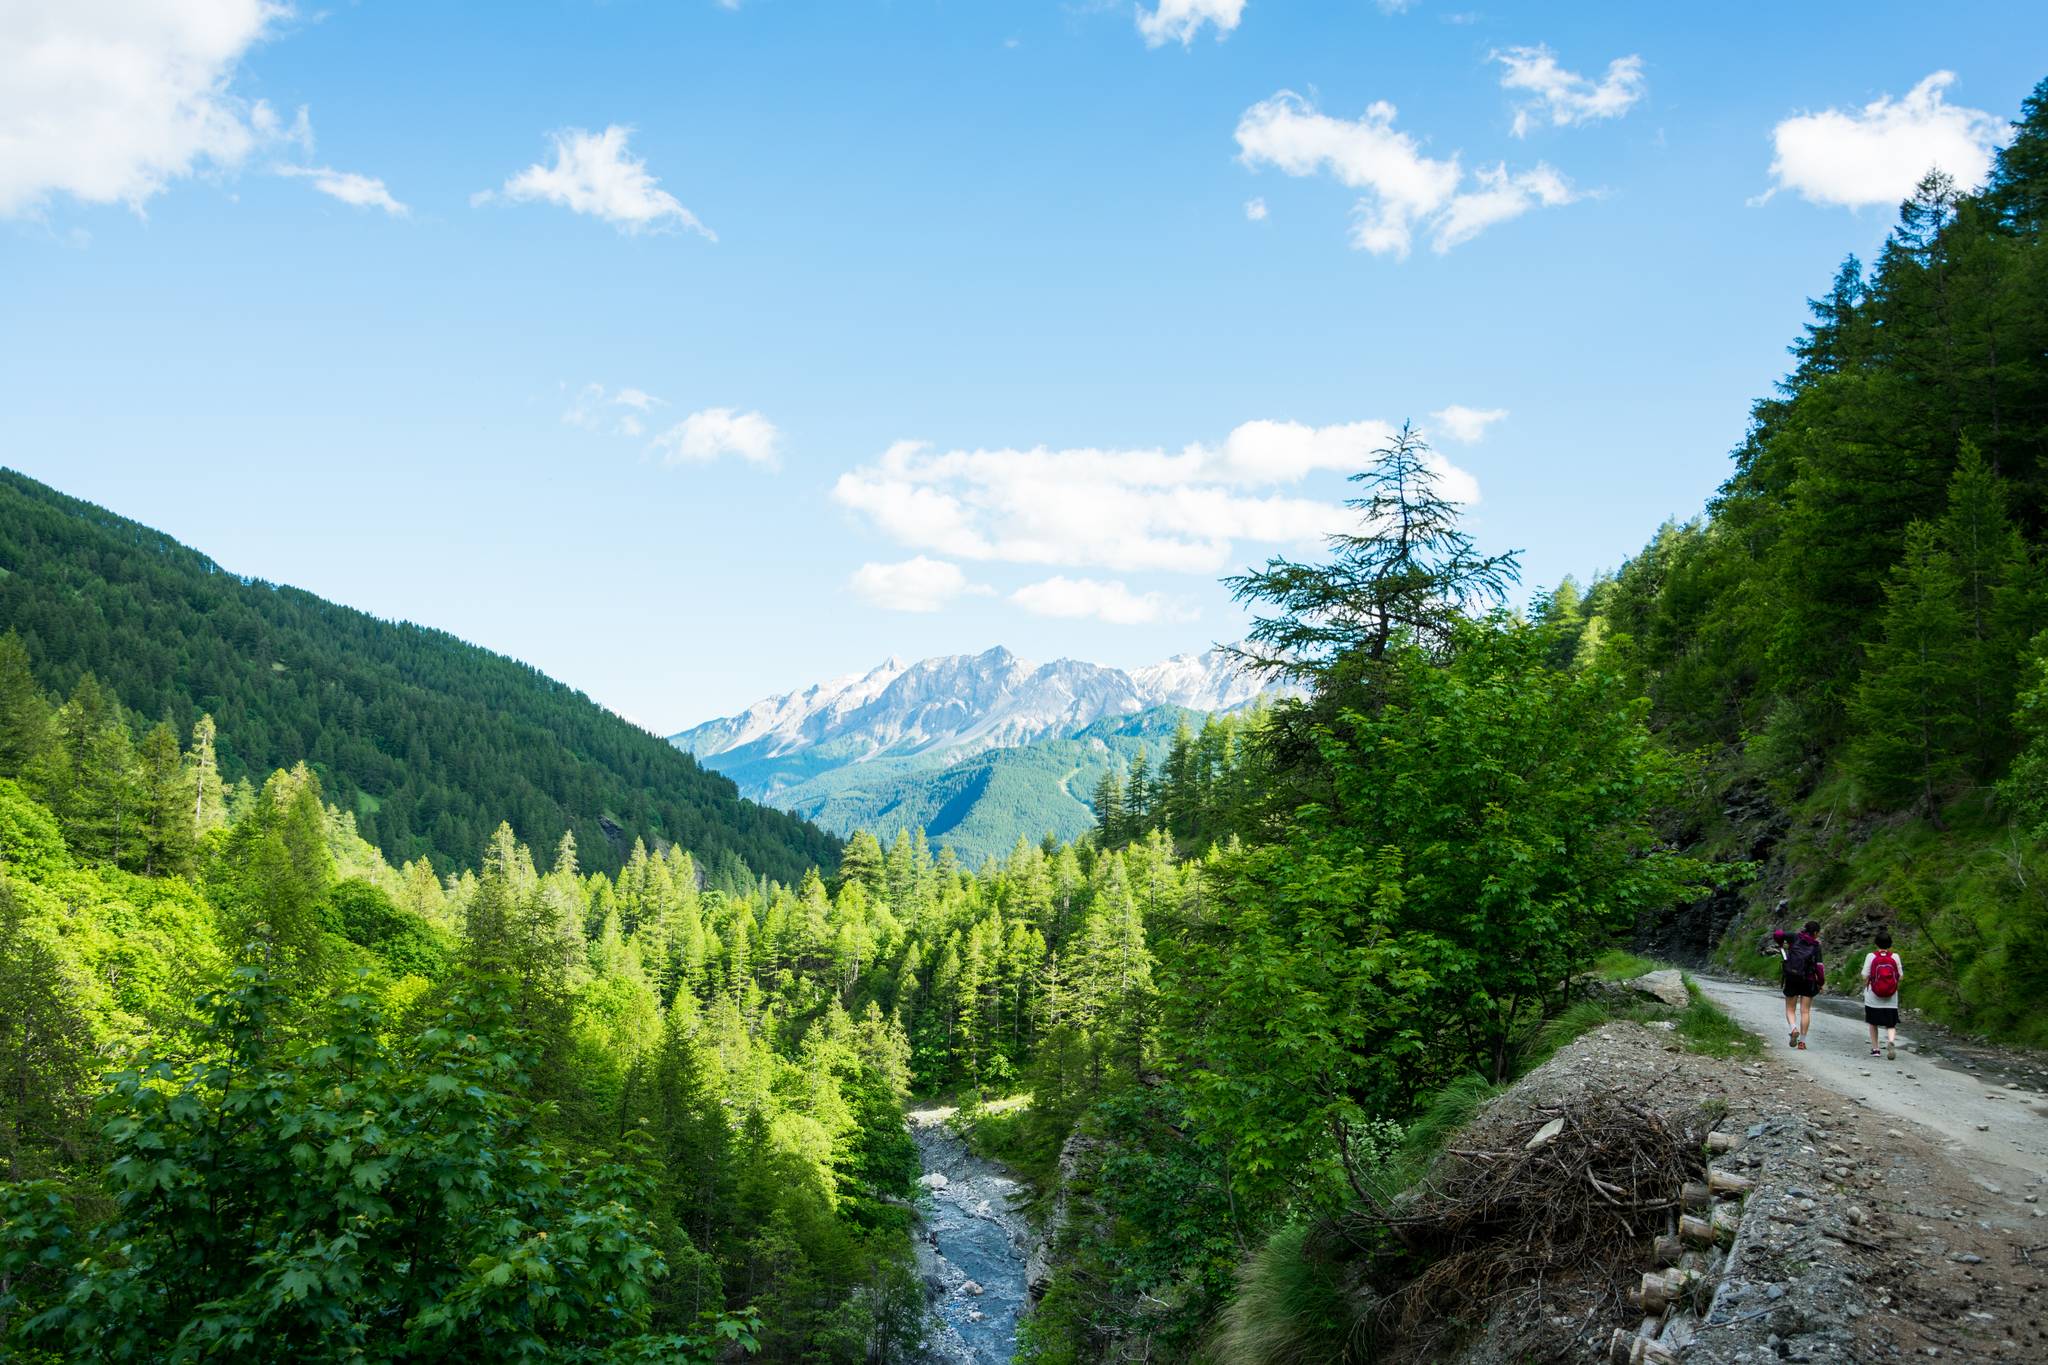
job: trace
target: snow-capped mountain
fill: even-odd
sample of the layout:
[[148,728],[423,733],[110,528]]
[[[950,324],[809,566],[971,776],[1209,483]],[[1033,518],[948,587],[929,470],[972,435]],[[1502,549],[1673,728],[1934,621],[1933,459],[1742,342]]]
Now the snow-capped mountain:
[[1070,734],[1097,721],[1171,705],[1204,712],[1238,709],[1273,686],[1221,648],[1183,655],[1133,671],[1067,659],[1034,665],[999,647],[978,655],[941,656],[907,664],[892,658],[864,673],[848,675],[757,702],[738,715],[709,721],[672,736],[672,742],[729,775],[751,794],[772,800],[779,790],[825,771],[886,757],[957,760],[985,750],[1016,747]]

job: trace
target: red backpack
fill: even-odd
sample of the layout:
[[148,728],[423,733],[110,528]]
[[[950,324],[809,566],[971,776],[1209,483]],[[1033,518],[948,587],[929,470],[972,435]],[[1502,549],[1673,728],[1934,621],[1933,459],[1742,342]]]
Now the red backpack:
[[1896,995],[1900,982],[1900,970],[1898,960],[1890,950],[1879,950],[1874,953],[1869,976],[1869,986],[1872,994],[1881,999],[1891,999]]

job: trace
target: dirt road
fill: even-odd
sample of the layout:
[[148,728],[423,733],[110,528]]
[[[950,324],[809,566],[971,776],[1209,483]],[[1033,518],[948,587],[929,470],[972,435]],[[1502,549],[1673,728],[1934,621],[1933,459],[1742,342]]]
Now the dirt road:
[[1698,987],[1747,1029],[1762,1036],[1779,1062],[1868,1109],[1930,1128],[1971,1165],[1988,1164],[2010,1172],[2039,1173],[2048,1169],[2048,1097],[2037,1083],[2029,1087],[1924,1057],[1915,1030],[1902,1028],[1897,1062],[1870,1057],[1860,1006],[1852,1001],[1822,1000],[1804,1051],[1787,1047],[1781,991],[1748,983],[1697,977]]

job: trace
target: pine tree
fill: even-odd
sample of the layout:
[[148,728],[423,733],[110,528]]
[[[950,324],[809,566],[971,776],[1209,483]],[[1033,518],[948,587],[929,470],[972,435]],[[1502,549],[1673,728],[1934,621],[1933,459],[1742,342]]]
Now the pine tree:
[[1914,804],[1932,815],[1942,792],[1963,774],[1970,735],[1968,621],[1961,603],[1962,587],[1953,559],[1932,527],[1918,523],[1908,531],[1906,554],[1887,583],[1881,641],[1873,646],[1850,710],[1858,731],[1850,745],[1850,762],[1869,797],[1888,805]]
[[1808,300],[1813,320],[1807,324],[1803,338],[1789,349],[1798,362],[1791,376],[1780,387],[1793,394],[1824,376],[1838,373],[1852,366],[1863,356],[1868,323],[1862,309],[1865,287],[1861,262],[1850,254],[1839,269],[1825,298]]
[[141,849],[136,835],[137,817],[133,746],[117,701],[90,673],[80,678],[67,702],[55,713],[54,743],[44,750],[31,776],[59,819],[68,843],[80,856],[99,862],[139,864]]
[[176,735],[168,723],[159,723],[146,735],[138,753],[137,780],[143,853],[140,870],[146,875],[178,875],[190,870],[195,849],[194,826],[184,758],[178,747]]
[[228,806],[226,792],[219,772],[216,748],[217,728],[211,714],[202,714],[194,725],[191,744],[187,757],[193,799],[191,823],[195,841],[228,822]]
[[2043,79],[2022,103],[2020,116],[2014,123],[2012,137],[2000,151],[1985,195],[2008,229],[2020,235],[2038,236],[2048,224],[2048,79]]
[[1969,747],[1978,771],[1988,773],[2010,753],[2009,721],[2018,684],[2018,654],[2032,634],[2032,617],[2036,614],[2025,547],[2007,513],[2007,491],[2003,480],[1991,471],[1972,442],[1965,439],[1958,465],[1950,482],[1948,511],[1940,526],[1940,541],[1953,563],[1959,584],[1964,633],[1964,684],[1970,735]]
[[1093,808],[1095,816],[1095,834],[1099,846],[1105,848],[1114,847],[1121,839],[1125,823],[1123,782],[1116,770],[1111,767],[1098,781],[1093,793]]
[[25,645],[12,628],[0,636],[0,777],[20,777],[49,743],[50,708],[36,682]]
[[1397,638],[1405,637],[1431,648],[1443,646],[1459,618],[1502,602],[1519,573],[1516,553],[1482,556],[1460,526],[1459,505],[1440,490],[1440,467],[1420,434],[1406,424],[1390,443],[1374,452],[1374,463],[1350,478],[1365,491],[1345,504],[1360,515],[1361,530],[1330,536],[1333,562],[1309,566],[1275,558],[1260,570],[1223,580],[1237,602],[1273,606],[1278,614],[1256,618],[1240,655],[1258,667],[1311,679],[1327,673],[1342,656],[1357,654],[1377,664]]

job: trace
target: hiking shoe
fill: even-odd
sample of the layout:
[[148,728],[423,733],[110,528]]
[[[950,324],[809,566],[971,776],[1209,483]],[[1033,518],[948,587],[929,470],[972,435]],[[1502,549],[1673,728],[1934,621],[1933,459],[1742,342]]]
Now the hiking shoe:
[[1796,1040],[1796,1047],[1800,1050],[1807,1050],[1807,1043],[1803,1037]]
[[1795,1031],[1788,1034],[1788,1047],[1795,1047],[1799,1046],[1799,1034]]
[[1886,1060],[1896,1060],[1896,1046],[1894,1042],[1888,1042],[1886,1049]]
[[1872,1047],[1869,1054],[1874,1058],[1881,1055],[1880,1049],[1876,1047]]

